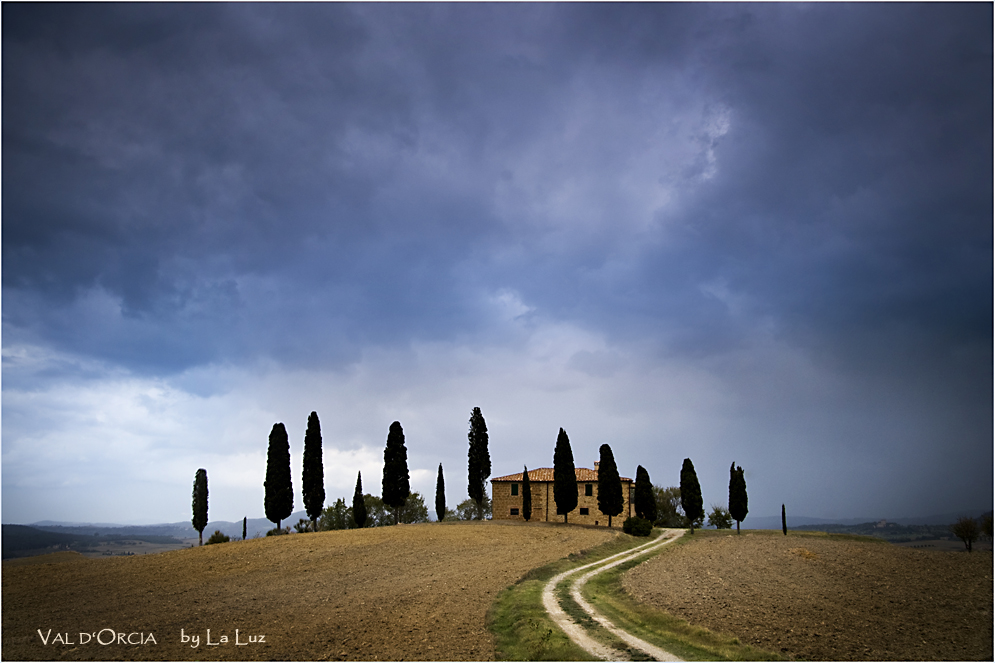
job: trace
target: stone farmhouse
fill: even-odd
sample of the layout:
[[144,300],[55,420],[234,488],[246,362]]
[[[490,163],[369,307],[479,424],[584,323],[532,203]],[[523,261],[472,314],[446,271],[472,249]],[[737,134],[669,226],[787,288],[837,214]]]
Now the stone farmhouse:
[[[607,526],[609,517],[598,510],[598,462],[594,462],[594,469],[575,468],[578,493],[578,506],[568,514],[568,523]],[[522,513],[522,490],[523,472],[492,479],[492,520],[524,520]],[[553,496],[553,468],[540,468],[528,471],[532,500],[532,510],[531,521],[563,522],[563,516],[556,513],[556,506]],[[612,517],[612,526],[620,528],[625,519],[635,514],[632,505],[634,484],[631,478],[620,477],[623,491],[623,508],[621,514]]]

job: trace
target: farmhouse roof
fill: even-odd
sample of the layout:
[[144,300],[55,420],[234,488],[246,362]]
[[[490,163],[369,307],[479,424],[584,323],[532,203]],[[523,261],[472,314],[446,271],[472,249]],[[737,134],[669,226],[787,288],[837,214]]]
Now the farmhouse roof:
[[[551,482],[554,480],[553,473],[553,468],[539,468],[528,471],[529,482]],[[588,468],[575,468],[576,477],[578,482],[596,482],[598,478],[596,471]],[[493,478],[490,482],[521,482],[523,479],[523,473],[519,473]],[[631,482],[632,478],[620,477],[621,482]]]

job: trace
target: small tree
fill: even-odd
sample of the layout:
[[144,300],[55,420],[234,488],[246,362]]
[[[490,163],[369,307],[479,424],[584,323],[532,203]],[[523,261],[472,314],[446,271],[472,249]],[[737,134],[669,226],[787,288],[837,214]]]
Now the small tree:
[[786,513],[785,510],[785,506],[783,503],[782,506],[781,516],[782,522],[782,530],[785,537],[787,534]]
[[718,529],[731,529],[733,520],[729,511],[720,505],[712,504],[712,510],[708,516],[709,525]]
[[689,522],[691,535],[693,534],[695,523],[704,515],[701,490],[692,461],[687,457],[683,462],[680,477],[680,484],[681,504],[685,515]]
[[993,514],[994,513],[990,512],[982,516],[982,532],[990,541],[993,536]]
[[362,487],[361,472],[358,472],[356,485],[353,498],[352,517],[354,523],[357,528],[363,528],[367,520],[367,512]]
[[523,517],[526,522],[530,521],[532,510],[532,498],[530,481],[528,473],[527,466],[523,466],[523,471],[522,492],[523,498],[522,513]]
[[744,520],[748,513],[748,499],[744,471],[733,462],[730,470],[729,499],[728,510],[731,516],[736,521],[737,533],[740,534],[740,523]]
[[407,524],[424,523],[429,522],[429,511],[422,495],[416,491],[411,491],[399,513],[399,522]]
[[338,498],[333,504],[325,508],[322,513],[319,520],[319,525],[322,531],[335,530],[341,530],[349,528],[352,526],[351,510],[347,509],[344,498]]
[[435,501],[435,507],[438,521],[441,522],[445,519],[446,511],[445,490],[445,486],[442,463],[440,463],[438,470]]
[[568,513],[577,507],[578,501],[578,487],[573,456],[568,437],[564,429],[560,428],[554,452],[554,477],[553,494],[556,507],[556,514],[564,516],[564,523],[568,523]]
[[647,471],[642,465],[637,466],[635,485],[634,506],[637,517],[649,520],[652,524],[657,520],[657,507],[650,478]]
[[192,522],[194,529],[198,531],[198,535],[199,545],[203,545],[202,533],[208,522],[208,485],[206,469],[198,469],[195,475],[193,487],[193,496],[192,505],[193,515]]
[[291,472],[289,440],[285,427],[283,423],[275,423],[271,431],[268,446],[266,477],[264,483],[264,509],[266,517],[277,525],[276,529],[280,529],[280,522],[292,514],[294,505]]
[[384,453],[384,464],[382,486],[382,499],[384,504],[395,510],[395,524],[399,524],[399,512],[404,505],[410,493],[409,476],[407,464],[407,455],[403,430],[399,422],[395,421],[390,426]]
[[611,527],[612,517],[621,514],[624,503],[622,487],[620,478],[611,448],[608,444],[602,444],[599,449],[600,458],[598,466],[598,507],[600,512],[608,516],[608,526]]
[[672,528],[683,528],[687,526],[681,505],[680,488],[676,486],[667,487],[653,486],[654,499],[657,509],[657,517],[655,523],[658,526]]
[[230,541],[230,537],[224,534],[220,530],[216,530],[209,538],[205,545],[208,545],[222,543]]
[[308,419],[305,436],[303,458],[302,493],[306,512],[311,521],[311,531],[317,531],[316,522],[323,509],[325,496],[323,477],[322,442],[319,418],[313,410]]
[[950,531],[964,542],[969,553],[972,552],[972,543],[977,540],[979,535],[979,528],[976,520],[969,517],[960,517],[954,524],[950,526]]
[[[459,503],[456,508],[454,514],[456,519],[462,521],[478,520],[480,515],[476,501],[471,498],[467,499]],[[483,510],[484,519],[489,519],[492,515],[492,505],[489,496],[484,495]]]
[[478,505],[479,518],[483,519],[483,499],[486,494],[485,483],[491,472],[491,464],[488,447],[488,436],[486,424],[479,407],[474,407],[471,413],[468,436],[469,443],[468,458],[468,494]]

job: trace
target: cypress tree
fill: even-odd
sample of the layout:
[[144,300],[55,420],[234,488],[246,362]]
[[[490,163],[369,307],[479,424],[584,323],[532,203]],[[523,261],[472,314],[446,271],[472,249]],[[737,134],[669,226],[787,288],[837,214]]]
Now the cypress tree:
[[292,515],[294,502],[291,475],[289,440],[285,427],[283,423],[275,423],[269,436],[266,476],[264,483],[264,509],[267,519],[276,523],[278,530],[282,520]]
[[474,407],[471,413],[468,436],[469,443],[468,458],[468,494],[476,502],[478,510],[478,518],[483,518],[483,501],[486,493],[485,482],[491,471],[491,463],[488,448],[488,436],[486,424],[479,407]]
[[704,516],[701,490],[693,464],[687,457],[683,462],[680,478],[681,505],[690,524],[690,530],[692,535],[694,530],[694,522]]
[[323,478],[322,443],[319,418],[313,410],[309,416],[305,435],[303,459],[302,494],[306,511],[312,523],[312,531],[318,531],[316,522],[323,509],[325,496]]
[[785,506],[786,505],[782,504],[782,510],[781,514],[782,524],[782,530],[784,535],[787,536],[786,514],[785,510]]
[[531,520],[532,504],[532,500],[530,480],[528,474],[527,466],[524,466],[522,488],[523,501],[522,512],[523,517],[527,522]]
[[435,506],[437,514],[437,518],[439,522],[443,522],[446,512],[445,487],[442,464],[440,462],[438,471],[435,502]]
[[733,462],[730,471],[729,498],[729,511],[732,517],[737,523],[737,534],[740,534],[740,522],[744,520],[748,513],[748,499],[744,471]]
[[602,444],[599,449],[600,457],[598,468],[598,509],[609,518],[608,526],[611,527],[612,517],[618,515],[622,512],[624,503],[622,487],[620,478],[611,448],[608,444]]
[[193,513],[192,522],[194,529],[198,531],[199,545],[203,545],[202,536],[203,531],[208,522],[208,486],[206,469],[198,469],[196,473],[193,486],[192,508]]
[[361,472],[358,472],[357,478],[357,482],[353,498],[353,507],[352,511],[353,519],[357,528],[363,528],[367,519],[367,511],[362,487]]
[[247,536],[247,517],[243,517],[243,536],[242,541],[246,540]]
[[564,523],[568,523],[568,513],[577,507],[578,501],[578,487],[573,456],[568,437],[564,429],[560,428],[554,452],[554,481],[553,490],[556,507],[556,513],[564,516]]
[[384,504],[394,509],[395,525],[399,522],[399,511],[405,504],[410,493],[409,476],[407,464],[407,455],[403,430],[400,423],[396,421],[390,425],[384,453],[384,464],[382,486],[382,500]]
[[652,523],[655,523],[657,516],[657,505],[650,478],[646,469],[641,465],[637,467],[635,485],[634,506],[637,517],[648,520]]

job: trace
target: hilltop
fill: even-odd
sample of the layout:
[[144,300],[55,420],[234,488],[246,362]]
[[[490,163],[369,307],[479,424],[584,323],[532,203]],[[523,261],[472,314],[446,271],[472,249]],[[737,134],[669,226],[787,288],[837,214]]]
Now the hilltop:
[[[551,524],[486,521],[411,525],[262,538],[142,556],[90,559],[64,552],[76,561],[45,562],[45,557],[3,563],[2,646],[5,660],[83,659],[130,660],[403,660],[481,660],[495,657],[492,638],[485,628],[485,614],[498,592],[534,568],[620,536],[617,531]],[[103,646],[94,640],[80,644],[80,633],[101,635],[101,628],[124,634],[125,642]],[[262,635],[265,641],[235,645],[236,628],[242,643]],[[200,638],[198,647],[181,640],[181,634]],[[61,632],[73,645],[51,642]],[[207,645],[207,628],[214,643],[227,638],[226,644]],[[36,631],[51,632],[47,646]],[[144,640],[146,644],[125,644],[133,632],[132,642]]]

